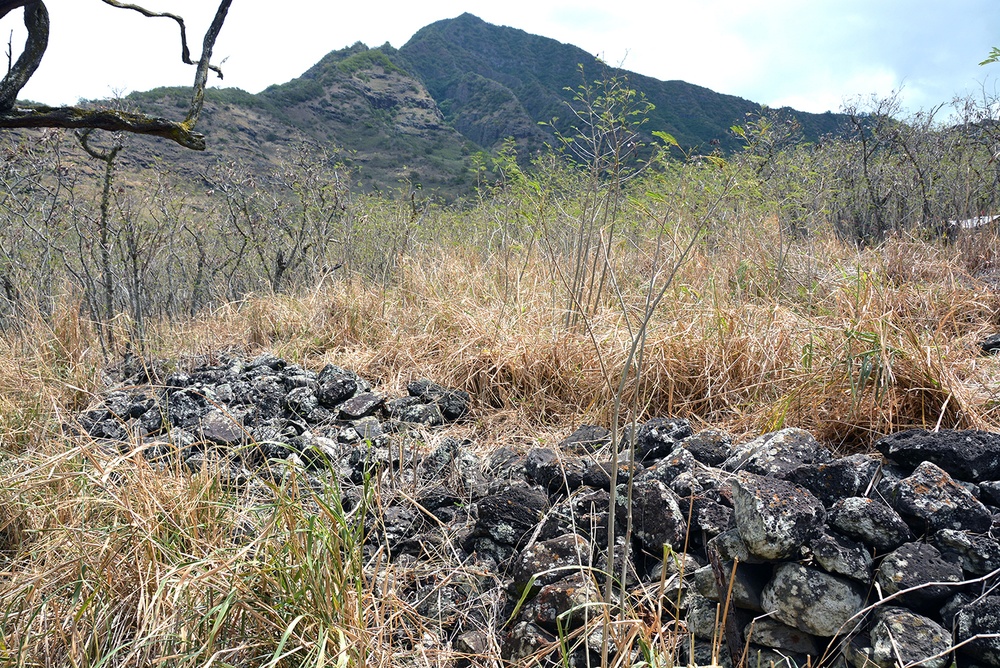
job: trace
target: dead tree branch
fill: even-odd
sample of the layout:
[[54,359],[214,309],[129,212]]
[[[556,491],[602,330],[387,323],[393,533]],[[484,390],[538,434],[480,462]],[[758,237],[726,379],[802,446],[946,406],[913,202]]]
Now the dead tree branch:
[[[37,106],[16,109],[17,96],[36,70],[47,47],[49,32],[48,13],[42,0],[0,0],[0,19],[19,7],[24,7],[24,19],[28,34],[24,51],[12,68],[0,82],[0,128],[33,128],[46,127],[80,129],[99,129],[157,136],[172,140],[185,147],[195,150],[205,150],[205,137],[193,130],[203,108],[206,83],[209,71],[214,71],[221,79],[222,71],[210,62],[214,46],[233,0],[221,0],[214,19],[204,36],[202,53],[197,66],[190,109],[184,121],[175,121],[143,114],[104,109],[87,109],[79,107],[59,107]],[[139,6],[114,0],[102,0],[105,4],[138,12],[150,18],[170,18],[178,23],[181,34],[182,61],[193,66],[187,41],[186,27],[182,18],[174,14],[153,12]]]

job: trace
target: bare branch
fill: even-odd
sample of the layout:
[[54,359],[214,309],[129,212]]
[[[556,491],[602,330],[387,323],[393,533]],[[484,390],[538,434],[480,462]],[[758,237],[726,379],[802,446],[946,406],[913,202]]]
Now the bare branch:
[[194,94],[190,110],[183,124],[189,128],[193,128],[199,117],[203,106],[205,89],[209,69],[215,70],[221,79],[221,71],[217,68],[210,65],[210,61],[215,42],[227,16],[232,0],[221,0],[214,19],[206,33],[203,42],[203,49],[196,73],[194,85]]
[[157,13],[133,4],[118,2],[118,0],[102,0],[104,3],[117,8],[133,10],[149,18],[169,18],[177,22],[180,30],[182,49],[182,60],[185,64],[194,65],[190,58],[190,52],[188,47],[185,24],[183,18],[177,15],[169,13]]
[[12,68],[0,82],[0,111],[12,110],[18,94],[36,70],[47,47],[49,32],[49,16],[43,2],[27,3],[16,1],[6,3],[11,6],[0,5],[0,18],[20,3],[24,8],[24,21],[28,34],[24,50]]
[[91,128],[157,136],[172,140],[185,147],[195,150],[204,150],[206,145],[204,135],[193,131],[186,123],[124,111],[101,109],[90,110],[77,107],[56,107],[38,106],[38,107],[0,111],[0,128],[31,128],[46,127],[76,129],[84,129]]

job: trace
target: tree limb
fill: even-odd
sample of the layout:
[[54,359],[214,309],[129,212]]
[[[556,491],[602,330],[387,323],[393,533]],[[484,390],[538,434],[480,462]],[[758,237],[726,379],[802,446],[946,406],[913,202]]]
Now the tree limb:
[[[102,0],[104,3],[117,8],[133,10],[149,18],[169,18],[175,21],[179,25],[182,50],[181,60],[186,64],[193,65],[197,64],[191,60],[187,39],[186,28],[183,17],[170,13],[157,13],[137,5],[120,2],[117,0]],[[223,74],[220,68],[209,64],[209,69],[215,72],[222,80]]]
[[77,107],[38,107],[12,109],[4,111],[0,110],[0,128],[36,128],[43,127],[77,129],[98,129],[156,136],[172,140],[185,147],[195,150],[204,150],[206,146],[204,135],[193,131],[186,123],[174,121],[168,119],[123,111],[103,109],[84,109]]
[[21,0],[13,0],[5,5],[0,5],[0,19],[18,5],[24,6],[24,21],[28,34],[24,50],[12,68],[0,82],[0,112],[12,109],[20,91],[37,69],[47,47],[49,32],[49,16],[44,4],[39,0],[28,2]]
[[[202,54],[197,64],[193,96],[187,118],[179,122],[157,117],[117,110],[38,106],[15,108],[16,98],[35,71],[43,56],[48,43],[49,25],[48,13],[42,0],[0,0],[0,18],[19,7],[24,7],[24,19],[28,34],[24,51],[8,74],[0,82],[0,128],[31,128],[46,127],[76,129],[99,129],[157,136],[172,140],[185,147],[195,150],[205,150],[205,136],[193,130],[203,108],[208,72],[215,71],[222,78],[222,71],[210,62],[214,46],[233,0],[221,0],[214,18],[204,37]],[[117,0],[102,0],[105,4],[139,12],[145,16],[170,18],[178,23],[181,32],[182,60],[188,64],[193,64],[187,42],[186,29],[182,18],[174,14],[153,12],[142,7]]]

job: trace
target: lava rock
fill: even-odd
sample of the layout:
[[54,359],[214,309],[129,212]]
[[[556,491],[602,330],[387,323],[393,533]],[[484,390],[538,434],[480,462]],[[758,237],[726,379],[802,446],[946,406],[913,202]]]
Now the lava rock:
[[806,489],[785,481],[742,472],[732,481],[734,512],[737,532],[753,554],[764,559],[785,559],[797,555],[801,546],[821,531],[825,520],[825,511],[821,503]]
[[470,402],[470,395],[463,390],[450,389],[426,379],[422,379],[409,382],[406,389],[411,396],[418,397],[423,403],[438,405],[445,420],[454,421],[463,417],[468,413]]
[[635,433],[634,446],[637,461],[648,461],[660,458],[671,452],[679,442],[693,435],[693,431],[689,423],[683,419],[653,418],[639,426]]
[[579,535],[566,535],[532,544],[521,552],[512,568],[508,589],[518,598],[528,589],[528,597],[533,596],[545,586],[571,576],[590,563],[592,551],[589,541]]
[[881,553],[887,552],[897,548],[912,537],[909,527],[897,512],[882,502],[865,497],[848,497],[839,501],[830,509],[829,518],[830,526],[847,536],[859,541]]
[[863,607],[865,599],[862,588],[852,581],[837,577],[812,568],[793,563],[783,563],[778,566],[772,579],[765,587],[762,593],[762,607],[779,621],[816,636],[831,637],[851,630],[849,622]]
[[[1000,596],[992,595],[974,601],[958,612],[955,618],[955,642],[961,645],[957,651],[958,655],[971,664],[991,668],[1000,668],[1000,637],[995,637],[1000,631]],[[963,666],[968,664],[958,663]]]
[[787,428],[779,431],[765,434],[734,448],[734,454],[721,465],[723,469],[729,471],[744,471],[762,476],[782,477],[792,470],[806,464],[821,464],[830,461],[832,456],[828,449],[820,445],[810,433],[798,428]]
[[863,496],[870,485],[875,481],[880,469],[880,462],[872,456],[858,454],[825,463],[814,465],[809,464],[798,467],[788,472],[783,478],[809,490],[828,507],[845,497]]
[[817,637],[776,620],[767,617],[754,620],[745,626],[744,635],[750,643],[789,652],[816,656],[820,655],[820,644]]
[[592,454],[610,445],[611,441],[611,432],[603,427],[584,424],[579,427],[569,436],[561,441],[557,447],[563,451],[574,452],[582,454]]
[[925,668],[945,668],[951,662],[950,649],[952,641],[951,634],[931,619],[916,614],[904,608],[890,607],[876,609],[874,616],[876,622],[871,631],[872,659],[875,663],[886,668],[892,668],[900,662],[904,665],[918,664]]
[[674,492],[659,480],[639,480],[634,483],[631,493],[632,499],[631,507],[627,506],[627,494],[623,489],[618,496],[618,505],[616,509],[616,523],[624,528],[631,513],[633,534],[647,553],[656,557],[661,557],[665,545],[669,545],[676,551],[682,551],[687,533],[687,524]]
[[936,612],[947,598],[959,590],[945,585],[928,585],[933,582],[961,582],[963,578],[961,567],[955,563],[944,560],[938,550],[932,546],[924,543],[911,542],[907,543],[885,556],[876,572],[875,579],[885,596],[918,587],[899,596],[897,600],[904,605],[918,611]]
[[1000,434],[975,430],[944,430],[937,432],[914,429],[887,436],[876,442],[875,447],[889,460],[912,469],[925,462],[932,462],[956,478],[973,482],[1000,479]]
[[696,460],[706,465],[715,467],[719,466],[732,455],[732,439],[728,434],[715,430],[703,430],[681,441],[680,445],[692,453]]
[[829,534],[823,534],[809,543],[809,547],[817,564],[829,573],[848,577],[859,581],[866,585],[870,582],[872,574],[872,558],[868,550],[861,544],[846,538]]
[[991,528],[993,522],[992,513],[965,488],[959,484],[943,469],[931,462],[927,461],[920,464],[911,476],[900,481],[895,488],[894,507],[905,518],[909,518],[912,526],[919,530],[925,528],[932,532],[944,529],[953,529],[984,532]]

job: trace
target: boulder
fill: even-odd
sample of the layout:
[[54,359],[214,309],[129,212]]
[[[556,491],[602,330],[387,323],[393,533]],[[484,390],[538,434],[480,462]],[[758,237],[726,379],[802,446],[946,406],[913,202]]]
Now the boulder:
[[819,570],[794,563],[784,563],[778,566],[772,579],[765,587],[762,593],[762,607],[777,620],[816,636],[831,637],[851,631],[859,620],[853,619],[865,604],[864,590],[855,582],[825,573]]
[[886,436],[875,443],[876,449],[892,462],[914,469],[924,462],[932,462],[956,478],[972,482],[988,480],[1000,480],[1000,434],[975,430],[944,430],[937,432],[915,429]]
[[742,472],[732,481],[734,514],[738,533],[752,554],[763,559],[779,560],[797,556],[801,546],[821,531],[825,520],[825,511],[821,503],[806,489],[782,480]]
[[932,462],[927,461],[920,464],[911,476],[902,480],[896,485],[893,504],[897,511],[918,531],[936,532],[942,529],[953,529],[977,532],[986,532],[991,528],[993,521],[992,515],[984,505],[974,497],[970,491],[958,483],[944,470]]

